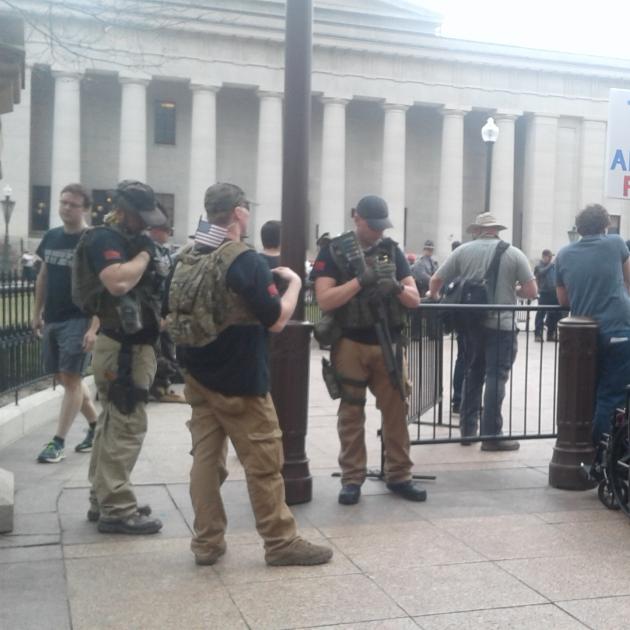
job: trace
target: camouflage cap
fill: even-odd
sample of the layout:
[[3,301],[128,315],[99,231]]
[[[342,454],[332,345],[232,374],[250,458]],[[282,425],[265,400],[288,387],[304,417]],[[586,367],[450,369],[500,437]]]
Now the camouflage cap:
[[167,217],[156,205],[156,201],[155,194],[152,188],[148,185],[136,180],[123,180],[118,185],[114,193],[114,205],[123,209],[138,214],[147,227],[161,226],[167,222]]
[[209,218],[214,215],[223,214],[221,213],[229,212],[239,205],[248,208],[250,203],[242,189],[234,184],[226,183],[216,183],[208,188],[205,193],[204,202],[205,209]]

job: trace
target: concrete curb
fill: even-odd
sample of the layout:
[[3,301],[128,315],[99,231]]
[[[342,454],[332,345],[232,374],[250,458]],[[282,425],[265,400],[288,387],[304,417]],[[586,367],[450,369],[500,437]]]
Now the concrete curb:
[[[57,418],[63,395],[63,387],[58,386],[55,390],[47,389],[21,399],[17,405],[13,404],[6,405],[0,409],[0,449],[26,435],[31,430]],[[93,396],[95,389],[93,375],[84,379]]]

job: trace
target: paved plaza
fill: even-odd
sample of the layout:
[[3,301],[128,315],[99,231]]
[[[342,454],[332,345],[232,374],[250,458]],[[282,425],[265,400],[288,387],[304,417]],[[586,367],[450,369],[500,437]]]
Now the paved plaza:
[[[426,504],[411,504],[389,493],[381,482],[367,480],[360,504],[344,508],[337,503],[338,481],[335,477],[337,449],[335,406],[323,389],[319,372],[320,352],[312,355],[310,414],[307,447],[313,478],[313,501],[293,508],[304,536],[333,545],[336,554],[330,564],[311,568],[268,568],[264,563],[261,543],[255,531],[242,470],[232,452],[229,458],[230,476],[223,489],[229,521],[228,552],[214,567],[196,567],[189,546],[192,511],[187,487],[190,441],[185,425],[189,412],[186,405],[150,404],[149,432],[133,477],[140,501],[149,502],[164,524],[163,532],[150,538],[101,535],[86,519],[88,455],[74,453],[71,446],[80,441],[84,427],[78,420],[68,439],[67,459],[56,465],[37,465],[35,457],[55,429],[52,421],[0,451],[0,464],[16,474],[15,531],[0,537],[0,626],[3,630],[117,628],[133,629],[202,628],[339,628],[405,630],[419,627],[426,630],[507,628],[558,629],[626,629],[630,615],[630,520],[601,506],[594,492],[566,492],[548,487],[547,472],[553,441],[525,441],[517,453],[490,453],[454,444],[412,447],[416,473],[437,474],[437,480],[426,484],[430,495]],[[372,407],[368,422],[370,461],[378,466],[377,414]]]

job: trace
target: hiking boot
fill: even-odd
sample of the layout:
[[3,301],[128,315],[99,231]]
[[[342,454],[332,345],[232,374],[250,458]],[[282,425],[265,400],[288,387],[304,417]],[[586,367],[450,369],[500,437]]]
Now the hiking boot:
[[513,440],[501,440],[497,441],[482,441],[481,446],[481,451],[514,451],[520,449],[520,442]]
[[95,428],[90,428],[86,433],[86,435],[82,442],[75,446],[75,452],[89,452],[92,450],[94,437],[95,433]]
[[284,548],[278,551],[265,553],[265,560],[268,565],[273,566],[309,566],[323,564],[329,561],[333,555],[333,550],[329,547],[321,545],[315,545],[300,537],[298,537]]
[[54,440],[51,440],[46,446],[36,459],[40,463],[58,463],[65,458],[65,452],[64,448]]
[[146,535],[158,533],[162,527],[162,522],[156,518],[152,518],[138,512],[136,512],[127,517],[116,519],[100,517],[98,523],[98,531],[102,533],[124,534],[135,535]]
[[177,393],[173,391],[169,391],[157,399],[160,403],[186,403],[186,399],[182,395]]
[[543,343],[543,339],[542,335],[535,335],[535,342],[538,342]]
[[410,480],[398,483],[387,483],[387,488],[391,491],[410,501],[421,502],[426,500],[427,496],[426,490]]
[[222,546],[209,553],[205,553],[195,554],[195,564],[202,566],[210,566],[215,564],[220,557],[226,553],[226,545],[224,542]]
[[343,505],[353,505],[358,503],[360,498],[361,493],[361,489],[360,485],[356,484],[346,484],[348,485],[343,485],[338,497],[338,502]]
[[[87,520],[90,522],[95,522],[99,521],[100,515],[100,510],[90,507],[87,513]],[[152,512],[152,508],[148,505],[139,505],[137,508],[137,513],[145,516],[149,516]]]

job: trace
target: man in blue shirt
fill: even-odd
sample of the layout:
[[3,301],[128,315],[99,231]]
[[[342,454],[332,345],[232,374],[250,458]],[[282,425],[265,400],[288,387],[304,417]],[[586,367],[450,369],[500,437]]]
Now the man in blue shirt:
[[561,305],[570,307],[571,315],[593,317],[599,325],[598,338],[598,376],[595,412],[593,422],[593,443],[598,446],[604,433],[610,433],[612,416],[616,407],[623,405],[625,385],[630,384],[630,297],[627,290],[630,285],[630,252],[619,235],[606,235],[611,220],[605,208],[595,203],[581,211],[576,218],[576,227],[582,239],[562,248],[556,258],[556,270],[557,296]]

